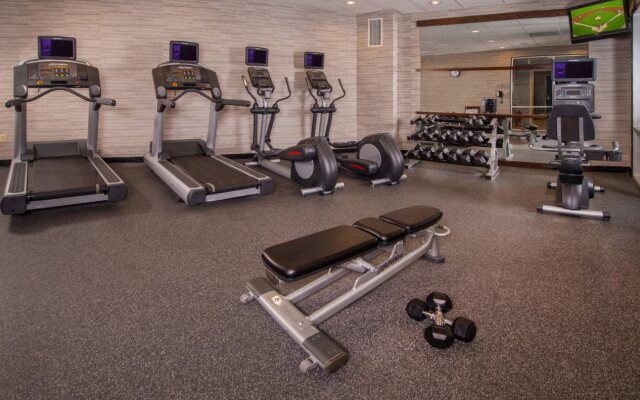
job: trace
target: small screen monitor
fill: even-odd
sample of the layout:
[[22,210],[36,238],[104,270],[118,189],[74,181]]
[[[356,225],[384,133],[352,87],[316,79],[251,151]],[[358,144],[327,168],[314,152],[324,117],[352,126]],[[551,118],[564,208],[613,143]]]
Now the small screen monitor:
[[38,53],[40,59],[67,59],[74,60],[76,57],[76,42],[75,38],[68,37],[38,36]]
[[199,63],[199,47],[198,43],[188,42],[170,41],[170,61],[174,62]]
[[579,59],[575,60],[557,60],[553,62],[553,80],[557,82],[581,82],[592,81],[596,79],[596,63],[595,59]]
[[627,0],[600,0],[594,2],[569,8],[567,11],[569,18],[572,43],[580,43],[614,36],[627,34],[631,31],[628,5]]
[[254,47],[246,47],[245,56],[245,61],[246,65],[251,66],[268,66],[268,49],[264,48]]
[[304,69],[324,69],[324,53],[310,52],[304,52]]

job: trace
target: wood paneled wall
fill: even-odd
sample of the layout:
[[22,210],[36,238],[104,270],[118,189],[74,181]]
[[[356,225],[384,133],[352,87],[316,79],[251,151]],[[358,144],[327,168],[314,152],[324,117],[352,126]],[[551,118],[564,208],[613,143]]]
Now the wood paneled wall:
[[[338,140],[354,139],[356,135],[356,51],[356,18],[293,6],[275,6],[266,2],[241,0],[0,0],[0,99],[5,100],[12,96],[12,67],[21,61],[36,56],[36,36],[51,34],[77,37],[79,57],[89,60],[100,69],[104,96],[117,99],[116,108],[102,107],[100,127],[100,149],[103,156],[141,156],[146,150],[152,134],[155,105],[151,68],[168,58],[168,42],[173,39],[199,42],[202,62],[217,71],[225,97],[247,99],[240,77],[245,74],[244,49],[248,44],[270,48],[270,71],[278,89],[275,96],[284,95],[284,75],[289,77],[294,93],[293,98],[281,105],[282,110],[274,129],[274,144],[282,147],[293,144],[310,133],[312,100],[306,90],[302,60],[303,51],[318,51],[326,53],[326,72],[333,84],[341,77],[348,93],[334,118],[333,135]],[[29,140],[44,140],[86,137],[87,104],[62,93],[55,93],[29,106]],[[199,97],[188,95],[166,119],[167,138],[205,137],[209,105]],[[248,152],[251,140],[251,116],[248,110],[229,107],[221,115],[217,148],[222,153]],[[8,159],[12,156],[14,111],[2,108],[0,112],[0,134],[7,134],[10,141],[0,144],[0,159]]]
[[397,125],[396,121],[397,107],[395,99],[395,95],[397,88],[396,79],[398,58],[397,43],[397,19],[398,13],[392,10],[377,14],[374,18],[383,18],[382,33],[383,37],[382,46],[374,47],[368,47],[368,18],[358,17],[357,22],[358,65],[357,76],[358,82],[357,86],[359,103],[357,107],[358,123],[358,137],[362,137],[372,133],[383,132],[395,132]]
[[511,66],[513,57],[525,57],[551,55],[588,55],[588,44],[581,45],[546,47],[443,55],[423,56],[421,67],[421,106],[423,111],[438,111],[465,112],[465,106],[481,106],[483,97],[494,97],[495,91],[502,90],[504,95],[502,103],[498,102],[498,113],[510,113],[511,101],[511,70],[463,71],[460,77],[452,78],[447,71],[431,71],[435,68],[490,67],[502,67]]
[[[411,15],[389,10],[384,12],[359,16],[357,24],[358,30],[358,137],[363,137],[369,134],[381,132],[391,133],[398,141],[403,142],[406,138],[403,122],[410,120],[417,109],[415,104],[419,104],[420,88],[420,78],[418,70],[420,66],[420,53],[419,32],[411,22]],[[383,45],[379,47],[368,47],[368,22],[369,18],[383,18]]]
[[632,42],[630,37],[608,39],[589,42],[589,55],[597,60],[597,79],[594,83],[596,99],[596,112],[602,115],[602,119],[595,121],[596,133],[596,143],[609,148],[613,139],[619,141],[623,154],[623,166],[631,166],[632,148]]

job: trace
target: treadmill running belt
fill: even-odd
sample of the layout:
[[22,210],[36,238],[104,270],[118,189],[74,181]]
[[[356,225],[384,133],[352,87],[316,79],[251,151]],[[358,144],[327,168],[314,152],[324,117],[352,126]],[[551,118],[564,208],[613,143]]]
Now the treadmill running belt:
[[[206,189],[208,193],[221,193],[245,189],[254,188],[258,186],[258,181],[254,178],[220,161],[208,156],[197,155],[187,156],[172,158],[171,161],[180,167],[203,185]],[[214,191],[212,191],[208,184],[214,186]]]
[[66,157],[46,158],[36,160],[30,163],[27,180],[31,199],[36,200],[42,200],[66,197],[89,195],[99,193],[106,185],[95,171],[91,163],[85,158],[78,156],[70,156]]

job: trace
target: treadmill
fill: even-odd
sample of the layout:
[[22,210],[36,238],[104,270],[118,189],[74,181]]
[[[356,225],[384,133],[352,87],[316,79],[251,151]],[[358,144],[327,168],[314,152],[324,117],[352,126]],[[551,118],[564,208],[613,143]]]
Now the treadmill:
[[[152,72],[157,102],[157,110],[154,126],[154,134],[149,153],[145,154],[144,159],[149,168],[162,180],[189,206],[239,197],[271,194],[274,190],[274,183],[271,178],[223,156],[215,155],[215,145],[219,113],[226,106],[236,106],[249,107],[249,101],[223,99],[216,73],[198,62],[199,48],[198,43],[171,41],[170,46],[170,61],[159,64]],[[175,107],[177,101],[188,93],[194,93],[208,100],[211,104],[206,142],[200,139],[184,140],[164,140],[164,119],[167,111]],[[168,90],[174,91],[174,97],[168,98]]]
[[[104,201],[113,202],[123,200],[127,195],[127,187],[120,177],[113,171],[97,153],[99,112],[102,105],[115,106],[117,101],[101,97],[99,70],[86,61],[76,59],[76,39],[67,37],[39,36],[38,41],[39,59],[27,60],[14,67],[14,77],[13,98],[5,103],[6,108],[14,108],[16,112],[14,144],[14,153],[0,206],[1,212],[7,215],[22,214],[32,210]],[[27,142],[27,105],[55,91],[65,91],[89,103],[88,139],[42,142]],[[72,88],[88,88],[88,97]],[[37,93],[29,97],[29,88],[37,88]],[[61,103],[60,109],[65,109]]]

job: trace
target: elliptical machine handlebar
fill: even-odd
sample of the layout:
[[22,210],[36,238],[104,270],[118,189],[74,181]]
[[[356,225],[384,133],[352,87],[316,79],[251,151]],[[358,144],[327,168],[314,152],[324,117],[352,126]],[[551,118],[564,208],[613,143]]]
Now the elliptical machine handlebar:
[[[279,102],[289,99],[292,95],[292,93],[288,79],[288,77],[284,77],[285,82],[287,89],[288,94],[285,96],[279,99],[274,103],[272,107],[277,108]],[[257,98],[253,94],[249,88],[248,82],[245,76],[242,74],[242,79],[245,89],[250,96],[253,100],[256,107],[258,104]],[[261,87],[259,83],[259,87],[257,88],[257,92],[260,93],[262,89],[262,85]]]
[[274,103],[273,107],[277,107],[278,103],[281,101],[289,99],[292,95],[288,79],[288,77],[284,77],[284,78],[288,93],[286,96],[279,99]]
[[24,103],[28,103],[36,100],[41,98],[46,95],[55,91],[65,91],[74,95],[85,101],[95,103],[101,105],[116,106],[116,100],[112,99],[105,98],[99,97],[93,97],[93,98],[85,96],[72,89],[64,87],[55,87],[48,89],[30,98],[14,98],[5,102],[5,107],[8,108],[17,107]]
[[313,94],[313,90],[311,86],[311,84],[308,78],[305,77],[305,79],[307,86],[308,90],[310,94],[314,100],[314,106],[318,106],[319,105],[318,98]]
[[258,104],[257,99],[251,92],[246,78],[243,74],[242,77],[243,84],[247,92],[253,100],[256,105]]
[[330,107],[333,107],[336,101],[337,101],[345,97],[346,96],[346,92],[342,83],[341,79],[339,77],[338,81],[341,89],[343,93],[342,95],[336,98],[331,102]]

